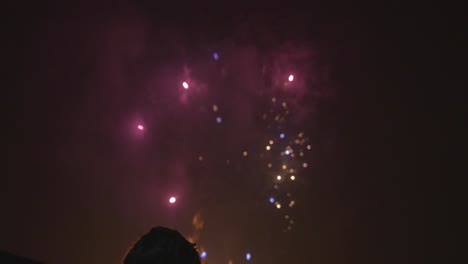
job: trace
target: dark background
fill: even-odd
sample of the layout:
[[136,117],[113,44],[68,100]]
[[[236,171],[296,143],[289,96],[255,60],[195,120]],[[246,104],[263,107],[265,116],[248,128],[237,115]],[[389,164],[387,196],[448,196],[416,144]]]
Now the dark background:
[[[449,249],[452,203],[446,202],[459,194],[448,189],[448,175],[459,175],[448,161],[448,155],[462,149],[455,138],[460,134],[462,105],[465,100],[461,93],[464,64],[458,50],[462,45],[460,9],[420,3],[342,3],[338,2],[299,4],[287,2],[261,1],[243,4],[211,1],[200,3],[141,1],[137,3],[96,1],[71,3],[26,3],[5,7],[7,32],[3,37],[3,106],[2,167],[0,191],[0,248],[49,263],[118,263],[135,239],[152,226],[172,223],[184,233],[189,233],[191,216],[200,205],[209,222],[210,214],[223,216],[221,223],[206,222],[205,244],[231,241],[229,255],[252,247],[271,255],[263,259],[272,263],[423,263],[433,259],[445,262],[454,253]],[[210,194],[228,203],[241,189],[243,180],[230,191],[223,185],[203,186],[209,179],[181,178],[175,186],[164,176],[154,178],[154,174],[179,174],[171,170],[192,155],[181,130],[199,128],[196,122],[173,122],[183,115],[176,107],[159,115],[157,124],[152,125],[157,134],[146,138],[150,143],[143,145],[129,137],[121,126],[136,113],[148,113],[154,106],[137,103],[146,97],[143,79],[147,79],[150,69],[161,69],[173,74],[181,57],[195,65],[206,49],[232,47],[231,56],[249,54],[249,47],[265,53],[291,41],[314,49],[331,69],[331,80],[336,88],[333,99],[321,101],[313,117],[304,120],[304,130],[317,134],[316,178],[306,186],[303,205],[298,213],[302,223],[292,235],[274,235],[274,223],[264,224],[261,216],[241,217],[239,222],[229,217],[232,212],[209,201]],[[162,204],[170,189],[182,190],[195,201],[181,205],[177,213]],[[134,61],[133,67],[123,68],[122,60]],[[189,141],[195,146],[204,144],[202,140]],[[195,133],[189,140],[204,135]]]

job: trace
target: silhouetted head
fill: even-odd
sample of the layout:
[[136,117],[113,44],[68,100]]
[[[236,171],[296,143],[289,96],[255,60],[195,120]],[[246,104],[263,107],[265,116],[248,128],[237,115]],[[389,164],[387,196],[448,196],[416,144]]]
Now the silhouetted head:
[[193,244],[189,242],[177,231],[162,227],[157,227],[152,229],[146,234],[142,236],[129,252],[124,260],[124,264],[200,264],[200,258]]

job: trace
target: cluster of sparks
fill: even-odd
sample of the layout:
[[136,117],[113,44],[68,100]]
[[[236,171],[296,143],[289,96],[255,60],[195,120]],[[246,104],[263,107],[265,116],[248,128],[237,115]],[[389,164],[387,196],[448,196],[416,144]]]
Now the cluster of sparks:
[[[261,161],[259,165],[263,173],[264,177],[268,177],[271,184],[267,193],[263,199],[265,207],[270,208],[280,213],[283,222],[282,231],[287,232],[291,231],[295,223],[294,212],[297,202],[293,193],[296,185],[300,184],[309,167],[309,153],[312,148],[307,137],[303,131],[292,131],[288,124],[288,118],[294,114],[294,110],[289,105],[287,96],[282,96],[276,97],[265,97],[269,101],[267,109],[263,109],[263,114],[259,116],[261,126],[263,126],[265,133],[265,137],[260,150],[254,148],[250,149],[239,149],[239,154],[241,158],[248,158],[252,157]],[[220,105],[214,104],[210,106],[215,116],[214,122],[218,125],[223,125],[223,119],[220,113]],[[288,74],[284,76],[284,81],[278,85],[285,87],[291,87],[296,78],[293,74]],[[180,88],[189,91],[192,87],[190,82],[187,80],[180,83]],[[208,256],[207,251],[201,247],[200,257],[205,263]],[[169,204],[174,205],[177,200],[175,195],[168,197]],[[144,132],[146,127],[141,123],[136,126],[137,131]],[[211,55],[214,61],[220,60],[220,54],[216,52]],[[249,262],[252,258],[251,252],[245,252],[245,260]],[[199,162],[203,162],[205,157],[198,153],[197,158]],[[226,160],[226,165],[230,165],[230,160]]]

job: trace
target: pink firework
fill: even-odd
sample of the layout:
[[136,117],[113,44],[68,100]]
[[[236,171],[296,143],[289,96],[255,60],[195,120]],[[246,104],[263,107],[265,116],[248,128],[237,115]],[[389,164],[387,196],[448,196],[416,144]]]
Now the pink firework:
[[176,198],[174,197],[170,197],[169,202],[172,204],[176,202]]

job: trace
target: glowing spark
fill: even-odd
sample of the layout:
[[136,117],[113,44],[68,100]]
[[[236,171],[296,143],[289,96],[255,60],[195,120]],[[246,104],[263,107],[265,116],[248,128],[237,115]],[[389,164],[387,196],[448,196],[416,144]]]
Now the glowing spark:
[[176,198],[174,197],[170,197],[169,202],[173,204],[174,203],[176,202]]
[[217,112],[218,111],[218,107],[215,103],[215,105],[213,105],[212,110],[213,108],[213,112]]
[[144,126],[142,125],[138,125],[137,128],[142,131],[143,129],[144,131]]
[[275,178],[277,178],[277,180],[281,180],[282,179],[281,175],[279,175]]
[[185,89],[188,89],[189,87],[188,83],[187,82],[183,82],[182,84]]
[[244,150],[243,155],[245,158],[248,154],[248,152],[246,151],[245,152]]
[[272,197],[270,197],[269,200],[270,203],[274,203],[275,201],[276,200]]
[[266,150],[270,150],[271,148],[268,144],[266,147]]
[[290,153],[289,149],[288,151],[287,149],[285,152],[286,155],[289,155]]
[[285,134],[283,133],[281,133],[280,136],[281,139],[284,139],[285,138]]
[[308,167],[308,164],[307,163],[303,163],[303,167],[306,168]]
[[291,83],[294,79],[294,76],[292,74],[290,75],[289,75],[288,79]]
[[281,208],[281,204],[277,203],[279,204],[276,204],[276,208],[279,209]]
[[293,175],[291,175],[290,178],[293,182],[295,180],[295,176]]

